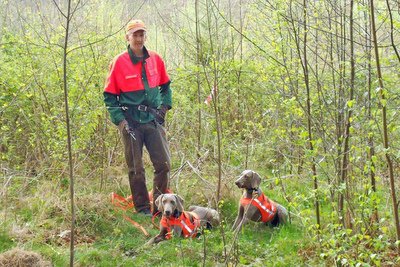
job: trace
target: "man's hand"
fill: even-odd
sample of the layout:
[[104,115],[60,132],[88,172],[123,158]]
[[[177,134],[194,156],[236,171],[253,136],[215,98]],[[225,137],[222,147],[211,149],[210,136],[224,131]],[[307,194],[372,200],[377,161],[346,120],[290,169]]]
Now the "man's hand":
[[164,119],[165,119],[165,116],[168,110],[168,107],[164,105],[162,105],[160,109],[158,111],[160,116]]
[[169,110],[168,106],[163,105],[157,110],[158,116],[159,117],[155,119],[157,120],[159,124],[163,125],[165,121],[165,117],[168,110]]
[[130,132],[130,128],[128,123],[125,119],[121,121],[118,126],[119,130],[121,131],[125,129],[128,133]]
[[121,132],[124,130],[135,140],[136,140],[134,130],[131,128],[130,127],[127,121],[125,119],[119,123],[118,127]]

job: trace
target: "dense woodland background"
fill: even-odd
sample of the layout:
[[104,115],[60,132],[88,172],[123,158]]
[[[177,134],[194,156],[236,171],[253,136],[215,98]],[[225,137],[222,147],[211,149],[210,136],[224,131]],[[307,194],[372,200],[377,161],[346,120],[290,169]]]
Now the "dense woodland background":
[[[111,0],[39,1],[15,1],[1,0],[0,5],[0,118],[1,186],[0,253],[15,247],[36,251],[58,267],[73,261],[79,266],[133,266],[137,264],[196,266],[230,265],[281,266],[383,266],[400,265],[399,251],[400,233],[398,211],[400,140],[399,116],[400,108],[400,3],[395,0],[273,0],[117,1]],[[146,239],[138,230],[126,223],[110,203],[110,191],[128,195],[127,176],[118,130],[110,121],[104,105],[102,92],[110,60],[126,48],[123,28],[131,18],[142,18],[148,26],[147,47],[162,55],[172,80],[173,108],[168,114],[167,130],[172,156],[171,189],[183,196],[187,205],[196,203],[218,208],[224,220],[220,227],[200,240],[173,240],[149,249],[140,249]],[[230,231],[240,193],[233,182],[244,169],[253,169],[263,176],[262,188],[269,196],[285,205],[291,212],[291,224],[276,230],[250,223],[237,237]],[[60,233],[71,228],[75,234],[75,245],[70,247]],[[147,159],[147,179],[151,188],[152,163]],[[146,223],[152,234],[158,232],[151,224]],[[204,103],[211,94],[212,102]]]

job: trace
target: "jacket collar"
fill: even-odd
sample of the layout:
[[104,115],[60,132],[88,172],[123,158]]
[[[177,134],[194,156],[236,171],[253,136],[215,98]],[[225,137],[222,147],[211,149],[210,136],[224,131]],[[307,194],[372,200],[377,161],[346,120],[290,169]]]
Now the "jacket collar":
[[144,45],[143,48],[143,58],[142,58],[135,56],[132,50],[128,44],[127,48],[129,55],[130,58],[133,64],[136,64],[140,62],[140,61],[144,61],[148,58],[150,57],[149,53],[146,47]]

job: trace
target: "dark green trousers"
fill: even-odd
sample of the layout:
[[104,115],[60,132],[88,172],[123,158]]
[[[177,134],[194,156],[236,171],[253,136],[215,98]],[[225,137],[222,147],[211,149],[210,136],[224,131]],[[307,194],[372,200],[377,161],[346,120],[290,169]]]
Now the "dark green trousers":
[[[164,127],[154,121],[143,124],[138,124],[134,127],[134,131],[136,140],[135,141],[125,129],[120,129],[125,151],[125,157],[129,172],[128,174],[130,187],[133,198],[133,202],[137,211],[151,208],[150,207],[148,192],[146,185],[145,171],[142,158],[143,158],[143,147],[145,147],[148,152],[154,169],[153,188],[153,201],[161,194],[166,192],[168,185],[170,166],[170,160],[169,149],[166,138],[166,133]],[[153,207],[153,212],[157,210],[157,207]]]

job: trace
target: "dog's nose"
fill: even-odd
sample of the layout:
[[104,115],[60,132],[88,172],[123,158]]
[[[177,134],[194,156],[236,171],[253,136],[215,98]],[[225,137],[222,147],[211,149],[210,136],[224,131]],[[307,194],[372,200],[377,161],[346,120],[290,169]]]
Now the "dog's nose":
[[241,182],[240,181],[236,181],[235,183],[239,188],[241,186]]
[[169,211],[165,211],[166,216],[170,216],[171,212]]

